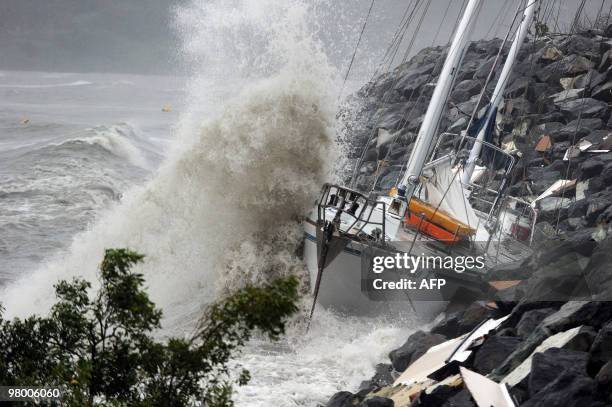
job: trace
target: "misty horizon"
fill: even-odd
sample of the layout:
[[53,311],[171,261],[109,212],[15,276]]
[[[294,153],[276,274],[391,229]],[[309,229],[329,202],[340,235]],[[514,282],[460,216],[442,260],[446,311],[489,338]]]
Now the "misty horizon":
[[[188,0],[152,0],[144,2],[128,1],[103,1],[53,0],[46,2],[31,0],[6,0],[0,4],[0,70],[67,72],[100,72],[142,74],[182,75],[189,71],[180,55],[181,38],[174,25],[174,10],[191,2]],[[358,0],[348,5],[326,5],[330,10],[324,15],[322,41],[337,54],[332,56],[333,62],[341,67],[345,66],[371,0]],[[391,40],[406,6],[405,0],[376,1],[353,70],[369,70],[372,60],[380,56]],[[493,0],[485,4],[480,16],[481,22],[473,34],[473,39],[502,37],[516,10],[501,0]],[[450,4],[445,0],[433,0],[426,15],[422,30],[413,47],[415,51],[430,45],[436,31],[440,29],[437,44],[445,43],[450,35],[451,25],[440,26],[440,17],[446,10],[451,16],[458,13],[459,2]],[[559,3],[557,12],[560,29],[568,28],[578,5],[566,0]],[[335,13],[348,16],[348,35],[337,36],[334,25]],[[602,6],[607,10],[610,6],[598,0],[589,0],[586,5],[584,16],[595,15]]]

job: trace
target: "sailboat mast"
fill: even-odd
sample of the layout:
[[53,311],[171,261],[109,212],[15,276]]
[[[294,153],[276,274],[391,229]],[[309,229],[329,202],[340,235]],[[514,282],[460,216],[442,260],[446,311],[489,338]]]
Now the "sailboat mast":
[[398,196],[411,197],[418,184],[420,174],[428,155],[432,141],[435,137],[440,118],[444,110],[454,80],[458,73],[465,48],[470,38],[482,0],[469,0],[450,47],[444,64],[422,123],[411,155],[405,172],[399,185]]
[[469,184],[476,165],[476,161],[480,155],[482,148],[482,143],[486,134],[486,130],[489,126],[490,122],[494,117],[496,108],[499,107],[513,67],[533,19],[538,0],[527,0],[527,5],[524,11],[523,18],[517,31],[512,45],[500,76],[492,95],[491,100],[490,107],[487,112],[487,119],[483,124],[478,134],[464,168],[461,180],[463,184]]

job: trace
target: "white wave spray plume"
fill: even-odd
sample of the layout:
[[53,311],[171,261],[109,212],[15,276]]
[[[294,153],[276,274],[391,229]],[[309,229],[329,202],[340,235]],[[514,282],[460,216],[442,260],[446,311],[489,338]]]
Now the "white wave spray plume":
[[[333,106],[326,97],[331,74],[324,56],[308,32],[304,19],[308,6],[298,2],[236,1],[233,8],[224,2],[207,2],[201,10],[185,9],[177,13],[180,24],[193,23],[197,28],[186,41],[186,52],[202,69],[190,84],[191,111],[183,117],[174,150],[152,181],[129,192],[121,203],[104,214],[90,230],[77,236],[68,252],[50,261],[4,290],[2,297],[8,313],[14,315],[44,312],[54,300],[52,285],[60,279],[77,276],[95,280],[96,268],[104,249],[110,247],[130,247],[147,255],[142,268],[153,300],[163,307],[169,318],[189,320],[186,315],[197,314],[202,305],[213,299],[219,286],[233,287],[246,281],[263,282],[269,269],[275,274],[294,273],[302,266],[293,253],[299,241],[299,217],[307,211],[327,174],[326,163],[333,148],[331,133]],[[221,111],[203,123],[199,107],[207,88],[201,81],[222,79],[214,73],[220,64],[218,47],[197,45],[202,41],[225,48],[224,56],[235,63],[235,83],[246,84],[237,96],[228,101]],[[249,39],[260,43],[258,50],[244,51]],[[195,15],[203,18],[196,24],[188,20]],[[235,30],[247,30],[238,37]]]

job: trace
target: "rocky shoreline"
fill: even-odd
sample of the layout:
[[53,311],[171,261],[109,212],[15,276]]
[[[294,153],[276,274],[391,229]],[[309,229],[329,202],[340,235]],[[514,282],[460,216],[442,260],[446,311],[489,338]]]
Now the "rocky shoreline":
[[[538,216],[533,255],[521,262],[488,271],[500,279],[520,282],[499,292],[496,301],[474,303],[445,313],[438,318],[429,332],[419,331],[408,337],[403,345],[389,353],[389,360],[377,365],[375,376],[363,382],[356,393],[344,391],[332,396],[325,407],[477,406],[479,396],[469,384],[472,379],[493,388],[501,382],[519,406],[612,406],[612,243],[610,223],[612,219],[612,127],[612,30],[611,26],[566,35],[533,39],[524,45],[505,95],[505,103],[498,121],[498,142],[504,149],[520,158],[510,181],[509,194],[537,203]],[[357,170],[357,187],[364,188],[378,178],[378,189],[390,189],[410,152],[440,68],[444,47],[426,48],[390,73],[381,76],[361,89],[352,99],[354,110],[346,113],[352,120],[348,129],[353,159],[365,152],[363,163]],[[466,55],[439,131],[456,133],[465,128],[502,42],[495,40],[473,42]],[[424,355],[437,352],[455,338],[470,341],[465,358],[443,369],[421,383],[407,381],[402,374]],[[376,140],[377,129],[384,129],[399,136],[382,142]],[[560,180],[568,181],[545,196],[541,196]],[[482,328],[485,321],[493,321],[492,330]],[[495,86],[495,78],[487,87]]]

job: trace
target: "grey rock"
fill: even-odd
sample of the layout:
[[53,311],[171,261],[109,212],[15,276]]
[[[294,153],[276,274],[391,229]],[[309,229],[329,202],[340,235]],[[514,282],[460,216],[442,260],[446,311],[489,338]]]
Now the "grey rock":
[[567,407],[602,407],[606,404],[597,401],[594,396],[596,387],[596,382],[588,376],[579,375],[572,371],[562,372],[559,376],[521,406],[522,407],[562,406]]
[[506,375],[520,364],[525,359],[547,338],[555,333],[562,332],[580,325],[589,325],[595,328],[601,327],[607,321],[612,318],[612,302],[600,301],[568,301],[555,313],[545,318],[535,331],[493,372],[490,377],[494,380],[500,380]]
[[612,320],[601,328],[594,341],[590,350],[590,358],[589,363],[598,366],[602,366],[609,361],[612,360]]
[[393,369],[391,364],[378,364],[375,368],[375,373],[370,380],[361,383],[360,389],[382,387],[390,385],[395,381],[392,374]]
[[473,367],[476,372],[485,375],[489,373],[498,366],[519,346],[522,341],[521,338],[509,336],[494,335],[486,339],[482,346],[476,351]]
[[606,81],[606,75],[598,72],[592,69],[587,72],[587,73],[577,76],[574,80],[573,86],[576,88],[583,88],[592,89],[602,84]]
[[588,352],[590,349],[597,335],[597,333],[594,328],[586,325],[582,326],[574,338],[570,339],[563,348],[568,350],[572,350],[582,352]]
[[492,316],[492,311],[476,301],[464,310],[446,313],[441,321],[436,324],[431,330],[431,332],[443,335],[450,338],[456,337],[468,332],[469,332],[484,320]]
[[591,178],[601,173],[604,167],[604,163],[597,158],[589,158],[580,165],[580,171],[579,180],[583,180]]
[[530,78],[523,76],[518,76],[508,85],[504,93],[504,97],[509,99],[516,98],[520,97],[527,94],[528,90],[535,85],[535,82]]
[[472,400],[470,392],[466,389],[462,389],[456,394],[449,398],[445,403],[440,406],[442,407],[476,407],[476,404]]
[[602,292],[611,287],[612,287],[612,267],[610,267],[612,260],[612,240],[608,239],[602,241],[594,251],[585,270],[589,286],[595,288]]
[[486,79],[494,64],[496,57],[494,56],[489,57],[484,63],[482,63],[478,69],[474,74],[474,78],[477,79]]
[[600,63],[598,67],[599,72],[603,72],[610,67],[612,57],[612,53],[611,50],[607,50],[602,54]]
[[566,372],[572,371],[577,376],[586,376],[587,372],[586,369],[589,356],[588,352],[580,352],[571,350],[555,348],[551,348],[542,353],[536,353],[532,360],[532,364],[528,382],[528,388],[530,397],[532,397],[556,379],[561,371]]
[[556,61],[537,71],[536,74],[537,78],[542,82],[546,82],[550,84],[558,84],[560,79],[561,78],[567,76],[574,76],[588,71],[593,68],[595,64],[583,56],[577,55],[570,55],[560,60]]
[[353,394],[349,392],[345,391],[340,392],[336,393],[332,396],[328,402],[325,407],[354,407],[359,401],[357,397]]
[[394,407],[394,401],[390,399],[382,397],[376,396],[374,396],[374,397],[366,399],[360,406],[367,407]]
[[572,204],[572,199],[564,197],[554,197],[550,196],[540,200],[537,205],[540,210],[540,215],[546,219],[549,215],[555,215],[560,210],[568,208]]
[[560,44],[559,48],[567,55],[574,54],[578,54],[587,58],[592,59],[599,58],[599,43],[592,38],[587,37],[583,35],[573,35],[568,37]]
[[516,327],[517,331],[517,335],[523,338],[527,338],[545,318],[557,311],[557,309],[548,307],[550,308],[543,308],[530,310],[524,313],[521,318]]
[[612,391],[612,360],[609,360],[605,365],[601,367],[595,378],[598,388],[602,391],[608,394]]
[[548,63],[554,62],[560,60],[563,56],[563,52],[558,48],[551,44],[544,47],[536,53],[536,57],[543,62]]
[[607,104],[598,100],[590,98],[581,98],[557,104],[562,113],[573,119],[582,118],[597,117],[602,118],[607,112]]
[[584,271],[588,263],[588,257],[576,250],[572,250],[569,247],[567,252],[559,255],[556,259],[552,260],[547,264],[538,267],[536,272],[528,279],[520,283],[519,287],[524,291],[524,299],[532,301],[567,301],[571,299],[581,298],[586,295],[590,295]]
[[409,337],[405,343],[400,347],[390,352],[389,355],[393,367],[396,371],[401,372],[405,370],[409,365],[421,356],[426,353],[429,348],[447,340],[446,336],[434,333],[428,333],[421,331],[417,331]]
[[593,89],[592,94],[592,98],[608,103],[608,102],[612,102],[612,81],[598,86]]
[[492,267],[487,273],[491,276],[491,280],[516,280],[523,279],[529,276],[533,271],[530,267],[526,266],[523,260],[507,263],[501,263],[498,265]]
[[561,91],[548,97],[553,101],[554,104],[558,105],[563,102],[566,102],[580,98],[584,95],[584,87],[579,89],[570,89]]
[[451,100],[456,101],[461,101],[466,100],[475,95],[480,93],[482,86],[481,81],[477,80],[463,80],[456,85],[453,90],[451,94]]

